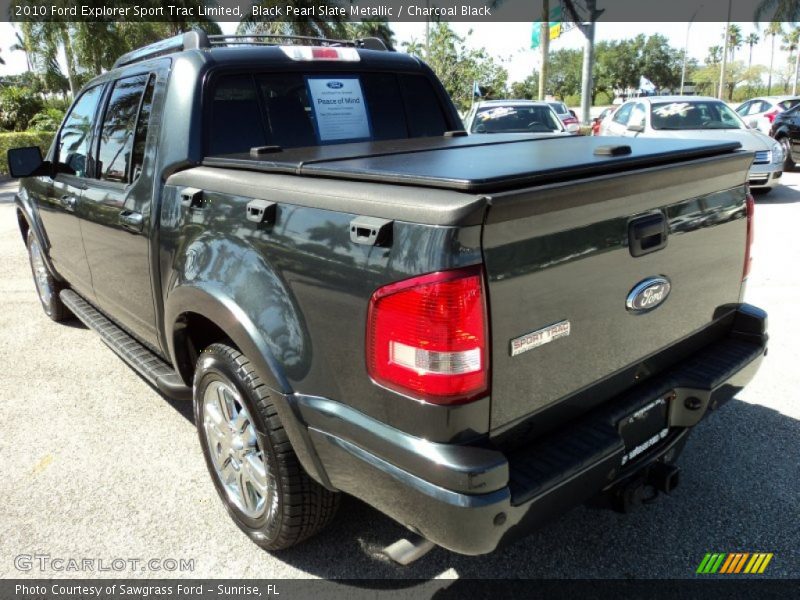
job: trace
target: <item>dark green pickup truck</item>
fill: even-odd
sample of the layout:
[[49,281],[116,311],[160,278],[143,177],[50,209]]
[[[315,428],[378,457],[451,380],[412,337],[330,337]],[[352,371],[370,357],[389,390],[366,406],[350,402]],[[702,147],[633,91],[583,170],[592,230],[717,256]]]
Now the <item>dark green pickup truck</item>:
[[406,563],[434,544],[465,554],[488,553],[588,499],[603,498],[624,511],[646,490],[669,492],[679,482],[676,460],[692,427],[743,388],[766,353],[766,314],[741,302],[749,265],[753,202],[745,183],[752,155],[729,143],[532,135],[465,136],[455,107],[429,68],[411,56],[382,50],[371,39],[352,42],[208,36],[198,30],[128,54],[81,91],[44,160],[35,148],[11,150],[8,157],[14,175],[23,177],[15,204],[44,310],[56,322],[77,315],[162,394],[193,401],[199,437],[213,482],[234,521],[259,545],[277,551],[311,536],[333,518],[339,491],[358,496],[416,534],[386,552]]

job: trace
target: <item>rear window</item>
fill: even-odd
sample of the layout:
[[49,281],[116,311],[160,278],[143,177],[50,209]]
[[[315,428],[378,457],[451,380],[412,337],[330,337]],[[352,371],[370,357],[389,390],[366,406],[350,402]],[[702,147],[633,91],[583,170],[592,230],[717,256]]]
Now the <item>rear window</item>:
[[562,114],[566,114],[570,111],[565,104],[561,102],[549,102],[550,105],[556,113],[560,115]]
[[789,110],[800,104],[800,98],[794,98],[790,99],[777,103],[783,110]]
[[372,141],[434,136],[441,136],[448,129],[446,117],[435,91],[428,79],[422,76],[396,73],[353,73],[331,74],[274,73],[261,75],[226,75],[216,79],[210,91],[211,104],[206,141],[207,154],[212,155],[247,152],[253,147],[272,145],[287,148],[364,141]]

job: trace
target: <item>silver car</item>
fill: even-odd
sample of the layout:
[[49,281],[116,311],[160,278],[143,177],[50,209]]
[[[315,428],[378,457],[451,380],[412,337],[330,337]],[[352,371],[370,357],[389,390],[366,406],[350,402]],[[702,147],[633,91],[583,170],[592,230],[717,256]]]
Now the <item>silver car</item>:
[[538,133],[560,135],[568,133],[566,128],[548,103],[529,100],[492,100],[475,103],[464,120],[465,128],[469,134],[509,133]]
[[696,139],[732,141],[738,141],[743,149],[754,152],[755,156],[748,176],[750,187],[767,192],[778,184],[782,175],[784,154],[780,144],[758,130],[749,128],[735,111],[722,101],[710,97],[684,96],[654,96],[635,99],[625,103],[608,119],[601,124],[600,135],[613,136]]

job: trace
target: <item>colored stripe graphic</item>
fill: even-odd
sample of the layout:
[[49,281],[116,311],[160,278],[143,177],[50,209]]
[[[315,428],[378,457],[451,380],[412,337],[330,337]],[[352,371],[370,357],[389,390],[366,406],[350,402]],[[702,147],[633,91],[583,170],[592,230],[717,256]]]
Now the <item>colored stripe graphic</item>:
[[773,553],[706,553],[701,562],[697,568],[696,573],[701,574],[713,574],[717,573],[722,574],[762,574],[773,557]]

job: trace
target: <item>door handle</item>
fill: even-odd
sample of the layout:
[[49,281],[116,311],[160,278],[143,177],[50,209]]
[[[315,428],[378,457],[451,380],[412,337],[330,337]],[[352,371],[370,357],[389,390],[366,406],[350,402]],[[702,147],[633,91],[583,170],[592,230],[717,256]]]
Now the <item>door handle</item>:
[[77,201],[77,198],[75,196],[67,194],[60,197],[60,203],[67,211],[74,212]]
[[140,213],[132,211],[124,211],[119,214],[119,222],[124,229],[137,233],[142,231],[143,227],[143,215]]

